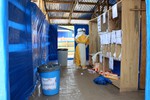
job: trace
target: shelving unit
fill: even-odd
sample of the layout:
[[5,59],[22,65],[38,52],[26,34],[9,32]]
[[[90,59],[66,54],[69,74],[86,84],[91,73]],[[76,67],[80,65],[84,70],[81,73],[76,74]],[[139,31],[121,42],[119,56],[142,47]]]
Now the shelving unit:
[[[118,15],[116,18],[112,18],[112,9],[114,8],[110,8],[106,13],[106,23],[103,24],[103,15],[104,14],[100,15],[101,19],[101,31],[98,32],[97,26],[99,22],[97,24],[97,21],[98,17],[94,19],[93,19],[89,22],[90,30],[90,53],[102,52],[101,54],[103,58],[101,65],[103,65],[103,71],[110,71],[109,64],[109,58],[112,57],[115,64],[116,63],[118,63],[117,66],[114,64],[114,69],[119,69],[120,79],[118,80],[112,80],[113,84],[120,89],[120,92],[127,91],[134,91],[138,89],[138,78],[139,58],[139,46],[140,34],[139,36],[140,28],[140,12],[138,11],[131,11],[131,9],[140,9],[141,5],[140,7],[141,1],[139,0],[122,0],[117,3],[117,9]],[[98,35],[108,34],[112,35],[113,34],[112,32],[117,30],[122,30],[122,44],[111,43],[107,44],[102,44],[100,40],[101,40],[100,36]]]

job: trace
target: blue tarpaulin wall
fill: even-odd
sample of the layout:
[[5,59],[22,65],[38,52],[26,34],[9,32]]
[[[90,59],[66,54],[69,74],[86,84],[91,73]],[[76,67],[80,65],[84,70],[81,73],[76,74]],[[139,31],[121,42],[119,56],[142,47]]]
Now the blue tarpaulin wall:
[[58,44],[57,44],[58,30],[57,32],[58,25],[50,25],[49,30],[49,34],[50,38],[49,36],[49,41],[51,44],[49,46],[49,60],[57,60],[57,48]]
[[33,73],[32,54],[32,46],[31,27],[31,20],[30,5],[30,1],[28,0],[9,0],[8,6],[9,16],[9,68],[10,86],[10,96],[11,100],[23,100],[27,98],[31,92],[33,88]]
[[48,35],[49,29],[49,24],[45,19],[45,17],[41,10],[38,8],[36,4],[32,3],[31,4],[31,12],[32,28],[32,52],[33,50],[32,57],[33,62],[34,74],[34,82],[36,82],[37,78],[36,74],[37,72],[37,67],[41,65],[42,64],[47,63],[49,61],[48,46],[50,45],[49,38],[49,33]]
[[[87,36],[88,34],[89,36],[89,26],[87,25],[74,25],[75,37],[77,34],[77,29],[80,28],[85,28]],[[89,45],[86,49],[86,58],[88,61],[89,57]],[[75,48],[77,44],[75,42]]]
[[0,39],[1,40],[0,45],[1,50],[0,51],[0,70],[1,68],[0,73],[1,73],[0,78],[0,100],[26,100],[32,92],[34,88],[36,80],[37,80],[36,76],[36,72],[37,66],[38,66],[49,61],[48,48],[50,44],[49,39],[49,25],[47,21],[46,22],[45,17],[43,14],[36,5],[30,2],[30,0],[1,0],[0,3]]
[[149,97],[150,91],[150,27],[149,29],[150,25],[150,0],[146,0],[146,11],[147,23],[146,27],[147,25],[147,40],[146,38],[147,42],[147,56],[146,69],[146,89],[145,96],[145,100],[150,100],[150,95]]

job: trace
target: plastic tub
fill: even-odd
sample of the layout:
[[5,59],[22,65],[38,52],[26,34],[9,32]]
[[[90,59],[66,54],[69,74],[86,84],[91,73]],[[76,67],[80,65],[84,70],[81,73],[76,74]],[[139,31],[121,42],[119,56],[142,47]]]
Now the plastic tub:
[[58,64],[60,64],[62,66],[67,66],[67,61],[68,53],[68,49],[58,49]]
[[57,64],[52,65],[54,64],[49,64],[47,65],[43,65],[38,68],[38,72],[40,73],[42,88],[42,90],[43,94],[49,96],[54,95],[59,93],[60,83],[60,66]]

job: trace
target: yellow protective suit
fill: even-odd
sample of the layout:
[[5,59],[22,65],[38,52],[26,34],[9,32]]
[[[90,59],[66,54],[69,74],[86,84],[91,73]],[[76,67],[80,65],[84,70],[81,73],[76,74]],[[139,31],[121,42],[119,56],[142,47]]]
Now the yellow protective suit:
[[88,36],[83,33],[83,34],[76,38],[75,40],[77,44],[75,52],[75,56],[74,61],[77,67],[80,67],[85,68],[86,66],[86,47],[89,43],[89,39]]

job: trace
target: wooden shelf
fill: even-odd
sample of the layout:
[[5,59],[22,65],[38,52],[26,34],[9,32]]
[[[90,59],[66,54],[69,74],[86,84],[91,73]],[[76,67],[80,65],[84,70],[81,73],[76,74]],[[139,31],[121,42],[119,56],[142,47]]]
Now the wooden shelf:
[[[112,58],[117,61],[121,61],[122,60],[114,57]],[[110,58],[110,56],[107,56],[101,55],[106,58]]]
[[[102,61],[102,65],[105,70],[105,71],[110,70],[109,67],[109,60],[110,56],[112,56],[115,61],[121,61],[119,62],[114,62],[117,63],[121,64],[119,65],[121,69],[119,69],[120,71],[120,80],[112,80],[113,84],[118,87],[120,88],[120,92],[125,91],[130,91],[137,90],[138,88],[138,82],[139,62],[139,51],[140,29],[140,12],[129,11],[131,10],[129,9],[140,9],[141,5],[141,0],[122,0],[117,3],[118,15],[118,17],[114,18],[112,18],[112,8],[111,8],[106,12],[107,14],[106,18],[107,18],[106,24],[103,24],[99,25],[101,28],[101,30],[107,33],[111,33],[117,30],[122,30],[122,42],[121,46],[120,44],[113,43],[115,44],[101,44],[100,41],[99,35],[100,35],[97,28],[98,28],[97,22],[97,18],[93,19],[90,21],[89,22],[90,36],[89,41],[90,39],[90,54],[96,53],[100,51],[102,52],[102,57],[103,57]],[[106,54],[110,53],[111,51],[111,55],[109,56],[106,56]],[[121,52],[121,59],[118,59],[120,54]],[[116,55],[116,57],[113,57],[114,52]],[[101,17],[103,16],[101,15],[100,15]],[[103,25],[105,26],[100,26]],[[101,33],[104,34],[106,33]]]
[[120,88],[120,80],[115,80],[111,79],[113,85],[119,88]]

